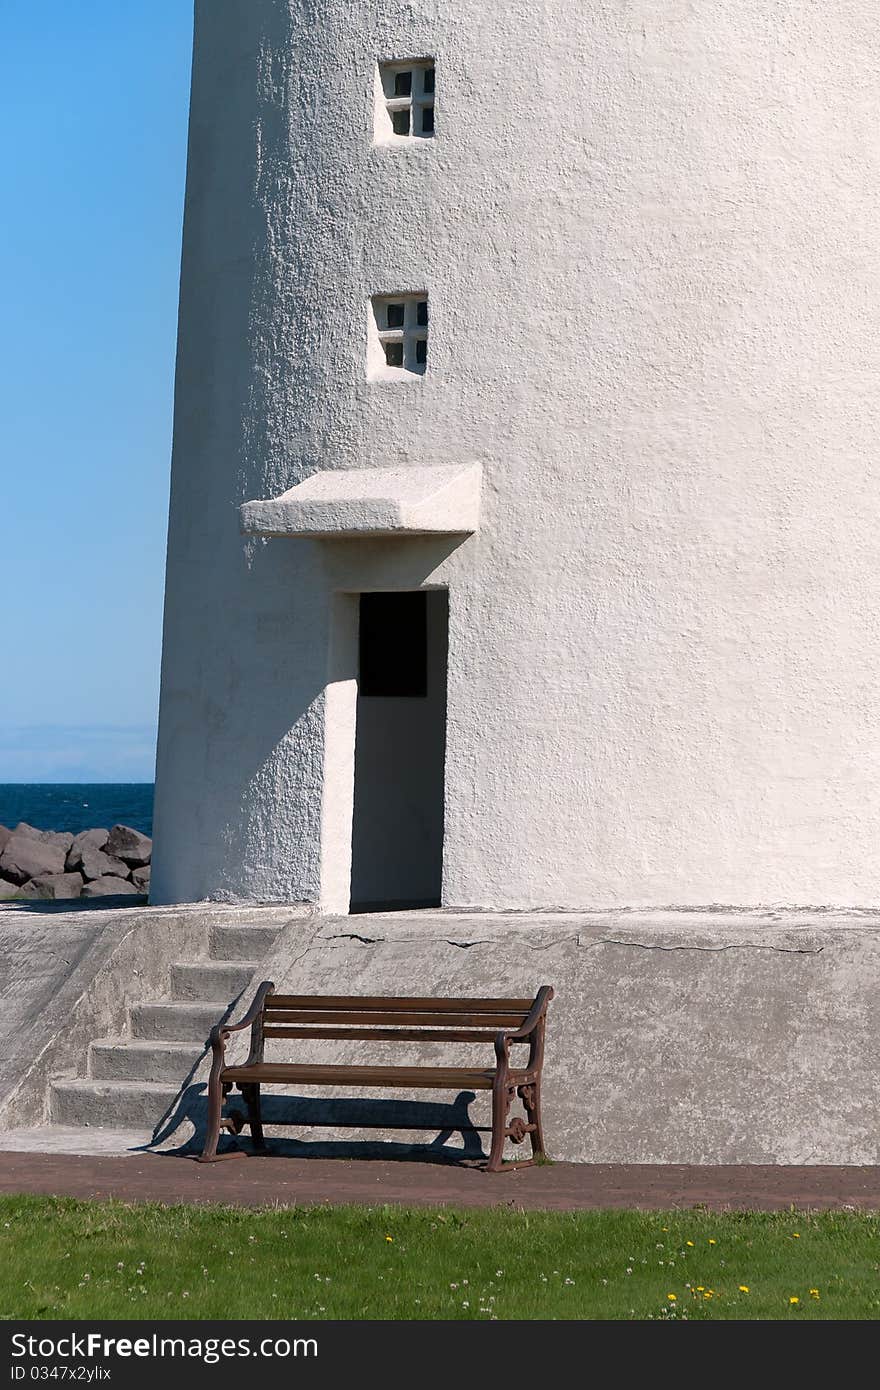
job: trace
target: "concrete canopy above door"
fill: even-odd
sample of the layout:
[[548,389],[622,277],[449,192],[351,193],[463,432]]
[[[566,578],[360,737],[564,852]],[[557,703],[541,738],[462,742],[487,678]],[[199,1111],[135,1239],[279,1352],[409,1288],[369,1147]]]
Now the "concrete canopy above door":
[[479,529],[481,467],[478,463],[452,466],[415,466],[355,469],[330,469],[317,472],[275,499],[245,502],[240,509],[242,532],[253,535],[335,539],[366,537],[420,535],[469,535]]

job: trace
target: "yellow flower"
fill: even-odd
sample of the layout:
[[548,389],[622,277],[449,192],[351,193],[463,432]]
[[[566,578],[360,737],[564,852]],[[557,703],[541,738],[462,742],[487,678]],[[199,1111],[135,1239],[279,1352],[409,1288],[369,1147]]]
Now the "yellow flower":
[[711,1299],[713,1295],[713,1290],[706,1290],[703,1295],[704,1299]]
[[749,1293],[750,1291],[749,1286],[744,1285],[740,1285],[738,1290],[744,1293]]
[[696,1291],[701,1293],[704,1292],[704,1286],[697,1286]]
[[799,1304],[799,1297],[795,1296],[790,1296],[789,1301],[790,1305],[795,1305]]
[[800,1233],[798,1232],[794,1232],[791,1237],[796,1239],[800,1238]]
[[668,1232],[669,1228],[664,1227],[660,1229],[663,1232]]
[[813,1298],[818,1299],[820,1296],[819,1290],[815,1288],[812,1288],[808,1291]]
[[393,1242],[393,1237],[390,1235],[386,1234],[385,1238],[386,1242]]
[[694,1242],[689,1240],[685,1242],[687,1246],[692,1247],[694,1246]]
[[677,1301],[677,1295],[673,1293],[667,1293],[667,1299],[671,1301]]
[[708,1242],[710,1245],[714,1245],[718,1242],[713,1238],[709,1238]]

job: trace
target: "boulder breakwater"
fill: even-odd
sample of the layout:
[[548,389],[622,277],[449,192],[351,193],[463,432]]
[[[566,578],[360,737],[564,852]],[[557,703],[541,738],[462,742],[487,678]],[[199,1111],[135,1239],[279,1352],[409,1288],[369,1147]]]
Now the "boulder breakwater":
[[77,834],[37,829],[25,822],[19,822],[13,829],[0,825],[0,901],[125,897],[133,900],[149,893],[152,839],[133,828],[118,824],[109,829],[88,829]]

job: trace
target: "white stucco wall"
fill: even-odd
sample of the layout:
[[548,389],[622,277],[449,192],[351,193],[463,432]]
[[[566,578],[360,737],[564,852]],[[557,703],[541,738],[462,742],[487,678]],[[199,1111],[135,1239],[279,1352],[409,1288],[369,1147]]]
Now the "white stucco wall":
[[[321,863],[322,785],[344,809],[351,754],[325,757],[324,709],[335,591],[441,583],[450,594],[444,903],[479,907],[880,903],[880,490],[878,486],[880,266],[878,95],[880,17],[866,0],[823,6],[796,0],[589,0],[534,3],[431,0],[199,0],[184,247],[153,887],[158,902],[215,896],[314,900],[338,871]],[[239,535],[237,508],[244,500],[275,497],[319,468],[479,462],[483,466],[481,530],[468,540],[256,541]],[[426,289],[431,307],[427,373],[394,383],[366,380],[369,296]],[[434,55],[437,63],[436,139],[372,144],[375,60]],[[354,701],[344,685],[335,704],[350,725]],[[346,842],[324,811],[325,844]]]

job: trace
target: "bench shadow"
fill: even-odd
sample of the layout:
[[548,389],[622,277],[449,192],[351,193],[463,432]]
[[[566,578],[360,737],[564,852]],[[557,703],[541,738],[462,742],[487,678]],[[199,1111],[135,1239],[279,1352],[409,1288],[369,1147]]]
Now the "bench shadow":
[[[375,1158],[442,1163],[483,1162],[486,1156],[481,1137],[490,1127],[475,1125],[468,1110],[477,1093],[463,1090],[450,1102],[343,1097],[323,1098],[262,1093],[262,1115],[264,1127],[343,1128],[381,1130],[428,1130],[433,1136],[426,1144],[376,1139],[300,1139],[295,1136],[268,1135],[264,1157]],[[188,1157],[202,1153],[207,1127],[207,1093],[203,1082],[185,1087],[172,1111],[162,1120],[145,1152],[171,1141],[182,1123],[191,1124],[194,1132],[181,1146],[163,1149],[162,1154]],[[241,1134],[221,1136],[219,1153],[254,1154],[246,1122]],[[238,1113],[246,1121],[245,1100],[236,1090],[227,1097],[223,1115]],[[458,1135],[460,1143],[451,1142]]]

